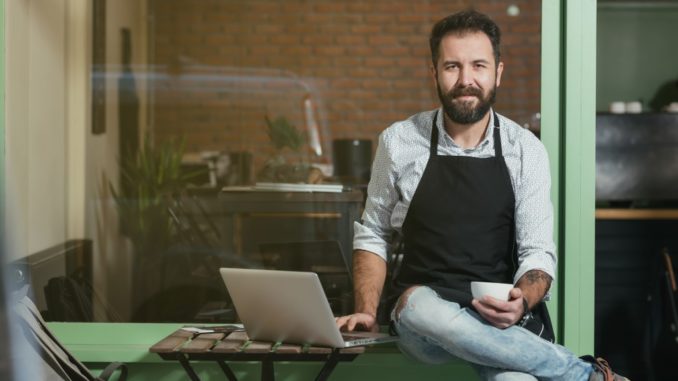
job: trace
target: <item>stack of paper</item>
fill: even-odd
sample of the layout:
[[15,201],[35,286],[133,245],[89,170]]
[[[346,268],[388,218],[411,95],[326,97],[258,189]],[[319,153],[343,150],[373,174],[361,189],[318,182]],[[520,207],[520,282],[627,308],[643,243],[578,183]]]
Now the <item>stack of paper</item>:
[[342,184],[315,184],[293,183],[280,183],[260,182],[255,185],[253,189],[263,191],[271,191],[294,192],[330,192],[337,193],[342,192],[344,188]]

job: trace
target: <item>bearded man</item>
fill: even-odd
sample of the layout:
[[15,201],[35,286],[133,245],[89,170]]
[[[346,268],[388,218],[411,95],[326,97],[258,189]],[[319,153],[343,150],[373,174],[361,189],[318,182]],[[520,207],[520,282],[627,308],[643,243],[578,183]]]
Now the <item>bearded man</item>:
[[[612,372],[605,360],[590,357],[579,358],[563,347],[553,343],[553,334],[544,302],[555,275],[557,259],[553,239],[553,211],[550,199],[550,177],[547,153],[542,143],[532,133],[491,109],[505,68],[500,56],[500,29],[488,16],[473,11],[465,11],[446,17],[433,27],[430,38],[432,62],[430,69],[442,105],[439,109],[420,113],[396,123],[381,133],[375,158],[363,218],[355,227],[353,266],[356,313],[337,318],[337,325],[344,330],[377,330],[377,312],[387,272],[386,257],[393,249],[392,236],[402,236],[403,259],[397,274],[389,284],[392,296],[384,298],[393,330],[400,336],[399,347],[404,354],[426,363],[443,363],[456,358],[469,362],[484,380],[626,380]],[[474,281],[513,283],[508,302],[485,296],[478,300],[472,297],[469,284]]]

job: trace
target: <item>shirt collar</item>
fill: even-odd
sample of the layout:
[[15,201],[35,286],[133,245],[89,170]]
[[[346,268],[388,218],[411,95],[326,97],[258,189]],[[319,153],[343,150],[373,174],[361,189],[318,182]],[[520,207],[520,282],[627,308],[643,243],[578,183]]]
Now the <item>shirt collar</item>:
[[[491,144],[493,135],[495,112],[491,107],[490,111],[490,115],[488,127],[486,130],[483,138],[479,145],[473,148],[463,150],[465,151],[471,151],[482,148]],[[441,106],[438,110],[438,116],[436,121],[436,125],[439,131],[439,136],[443,137],[443,144],[450,144],[455,147],[461,149],[447,133],[444,127],[444,111]]]

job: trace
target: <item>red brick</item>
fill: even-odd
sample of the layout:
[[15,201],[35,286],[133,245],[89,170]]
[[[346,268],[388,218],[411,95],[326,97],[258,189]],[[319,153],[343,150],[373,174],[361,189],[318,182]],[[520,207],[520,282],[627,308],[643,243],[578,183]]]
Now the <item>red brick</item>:
[[303,36],[302,41],[303,43],[308,44],[331,44],[335,41],[334,40],[333,36],[314,34],[316,35],[309,35]]
[[369,35],[376,34],[380,32],[380,27],[377,25],[366,25],[362,24],[364,25],[355,25],[351,26],[351,30],[353,33],[360,34]]
[[365,36],[357,35],[337,35],[336,38],[337,43],[344,45],[361,45],[365,44],[367,40]]
[[336,57],[333,60],[334,64],[338,65],[339,66],[355,66],[363,64],[364,59],[361,57],[344,55]]
[[306,45],[298,44],[300,45],[284,46],[280,49],[282,54],[297,56],[301,55],[304,56],[310,54],[312,50],[310,46]]
[[392,59],[382,57],[378,56],[374,56],[372,57],[367,57],[365,60],[365,66],[368,67],[386,67],[391,65],[394,63]]
[[281,35],[270,36],[269,40],[271,44],[280,45],[290,45],[299,44],[301,43],[301,39],[300,37],[296,35],[286,34],[279,34]]
[[403,46],[384,46],[386,47],[382,47],[378,48],[378,50],[382,55],[389,56],[397,57],[408,56],[411,50]]
[[383,79],[365,79],[362,83],[362,87],[369,90],[379,89],[380,90],[387,89],[391,88],[392,84],[390,81],[387,81]]
[[345,49],[343,47],[339,46],[316,46],[318,47],[314,47],[314,52],[317,54],[325,56],[339,56],[345,53]]
[[337,1],[338,2],[332,2],[318,3],[313,5],[314,10],[321,13],[336,13],[345,12],[347,8],[345,4]]
[[360,1],[358,2],[351,2],[347,5],[347,9],[349,12],[362,13],[368,13],[373,10],[373,7],[370,1]]
[[395,45],[399,44],[399,40],[398,37],[391,35],[373,35],[368,38],[368,42],[372,45]]

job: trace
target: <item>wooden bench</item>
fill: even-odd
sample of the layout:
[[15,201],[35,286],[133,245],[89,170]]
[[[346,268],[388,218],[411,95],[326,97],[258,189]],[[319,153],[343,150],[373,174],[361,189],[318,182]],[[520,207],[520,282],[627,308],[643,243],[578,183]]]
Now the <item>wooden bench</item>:
[[216,361],[229,381],[237,381],[237,378],[226,362],[231,361],[258,361],[262,363],[261,381],[271,381],[275,380],[274,361],[314,361],[325,362],[315,381],[326,380],[340,361],[349,362],[365,351],[365,347],[357,347],[341,349],[255,341],[250,340],[244,331],[231,328],[212,327],[215,332],[201,333],[194,333],[183,329],[179,329],[152,346],[148,351],[158,354],[162,359],[170,361],[179,361],[192,381],[201,381],[190,364],[190,360],[203,361]]

